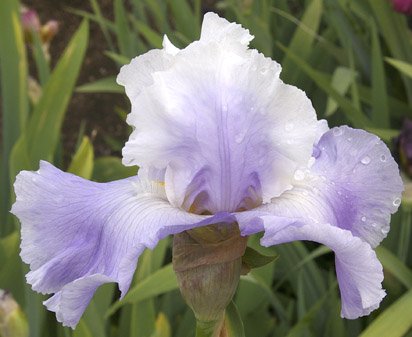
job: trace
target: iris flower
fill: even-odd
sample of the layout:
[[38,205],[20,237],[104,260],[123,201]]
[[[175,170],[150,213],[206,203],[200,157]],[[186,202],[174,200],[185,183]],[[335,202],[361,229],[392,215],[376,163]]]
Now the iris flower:
[[165,36],[162,49],[155,49],[135,58],[121,69],[117,82],[124,86],[133,108],[126,120],[134,129],[123,150],[123,165],[139,165],[138,176],[107,183],[92,182],[62,171],[43,160],[37,172],[22,171],[17,177],[15,185],[16,201],[11,211],[20,219],[22,236],[21,257],[31,267],[26,279],[35,291],[54,295],[44,303],[65,326],[75,327],[97,288],[104,283],[117,282],[122,296],[128,291],[138,259],[145,248],[153,249],[159,241],[169,235],[211,224],[238,224],[242,237],[263,231],[262,245],[269,246],[297,240],[308,240],[326,245],[334,251],[337,275],[342,301],[342,316],[351,319],[368,314],[378,307],[386,292],[382,289],[383,270],[373,250],[389,232],[390,215],[398,209],[403,186],[397,166],[385,144],[375,135],[345,126],[329,129],[325,120],[318,121],[312,104],[303,91],[280,80],[281,65],[247,46],[253,37],[248,30],[211,12],[204,16],[200,39],[179,50]]

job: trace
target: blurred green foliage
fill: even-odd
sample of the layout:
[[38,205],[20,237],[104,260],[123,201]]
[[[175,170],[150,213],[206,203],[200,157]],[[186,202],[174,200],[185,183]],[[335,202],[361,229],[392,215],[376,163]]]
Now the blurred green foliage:
[[[83,177],[100,181],[108,181],[135,174],[135,169],[125,168],[117,157],[94,158],[93,143],[80,134],[80,141],[71,163],[61,163],[61,126],[72,92],[106,92],[123,94],[123,88],[115,83],[115,75],[74,88],[88,42],[88,21],[102,30],[110,50],[101,51],[120,67],[133,57],[153,48],[161,48],[162,34],[166,34],[176,46],[183,47],[199,36],[204,4],[198,0],[113,0],[114,21],[110,21],[100,8],[98,0],[89,0],[93,12],[85,12],[72,7],[69,11],[85,18],[53,70],[38,43],[26,50],[20,20],[20,5],[18,0],[1,0],[0,5],[0,69],[3,135],[1,152],[0,253],[0,288],[9,289],[28,317],[31,337],[146,337],[193,336],[195,329],[194,317],[181,298],[170,262],[170,239],[163,240],[155,250],[145,252],[140,259],[132,288],[122,301],[117,301],[119,293],[114,285],[105,285],[99,289],[75,331],[62,327],[41,304],[45,297],[32,292],[23,278],[28,269],[19,258],[19,224],[7,213],[13,201],[12,185],[16,174],[23,169],[36,170],[40,159],[44,159]],[[388,0],[261,0],[225,0],[215,3],[215,10],[230,20],[238,22],[248,28],[255,37],[252,46],[283,64],[282,80],[306,90],[320,118],[326,118],[330,125],[348,124],[375,133],[391,145],[391,138],[397,134],[403,119],[412,116],[412,36],[405,17],[393,12]],[[234,336],[243,334],[236,307],[243,322],[245,337],[296,336],[308,337],[381,336],[412,336],[412,303],[411,210],[405,206],[392,219],[392,228],[388,237],[376,251],[386,271],[384,284],[388,294],[380,308],[368,317],[352,321],[340,319],[340,301],[330,252],[327,248],[299,242],[268,248],[260,248],[258,236],[249,238],[249,247],[269,256],[280,255],[276,261],[254,270],[242,277],[233,305],[227,310]],[[28,50],[32,52],[41,85],[41,93],[37,100],[31,99],[28,88]]]

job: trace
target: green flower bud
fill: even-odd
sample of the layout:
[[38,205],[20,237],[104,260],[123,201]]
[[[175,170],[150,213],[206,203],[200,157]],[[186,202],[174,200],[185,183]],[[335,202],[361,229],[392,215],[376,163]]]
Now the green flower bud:
[[27,320],[23,312],[10,293],[0,289],[0,337],[25,337],[29,336],[29,332]]
[[182,295],[194,313],[199,325],[208,326],[212,329],[223,323],[225,309],[232,299],[237,287],[241,273],[242,265],[242,257],[246,248],[247,238],[241,236],[237,224],[216,224],[187,231],[174,236],[173,247],[173,263]]

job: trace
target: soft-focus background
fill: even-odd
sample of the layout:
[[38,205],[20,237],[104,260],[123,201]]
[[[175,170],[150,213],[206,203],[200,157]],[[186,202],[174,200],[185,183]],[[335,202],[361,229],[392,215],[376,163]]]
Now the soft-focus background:
[[333,263],[333,256],[327,248],[315,244],[299,242],[265,249],[259,248],[258,237],[251,237],[248,244],[268,256],[279,256],[276,260],[242,277],[235,301],[245,326],[245,337],[294,336],[311,337],[376,336],[381,337],[412,336],[412,281],[410,185],[408,175],[412,174],[412,124],[406,120],[412,117],[412,55],[410,1],[368,0],[228,0],[224,1],[172,0],[33,0],[20,3],[16,0],[0,0],[1,157],[0,248],[0,289],[7,289],[21,307],[5,315],[5,295],[0,290],[0,324],[15,324],[14,337],[27,336],[26,319],[31,337],[145,337],[194,336],[195,323],[193,315],[181,298],[171,266],[170,240],[165,240],[153,251],[147,251],[140,260],[131,290],[123,301],[117,302],[119,293],[115,285],[106,285],[99,290],[75,331],[62,327],[41,304],[45,297],[35,293],[26,285],[24,275],[29,268],[19,259],[19,223],[8,211],[13,201],[12,183],[21,169],[37,170],[39,159],[45,159],[65,170],[95,181],[108,181],[135,174],[137,169],[122,167],[120,157],[121,149],[130,131],[124,120],[130,106],[122,89],[114,81],[121,65],[152,48],[160,48],[164,33],[180,48],[198,38],[203,13],[212,10],[249,28],[255,38],[251,45],[282,64],[282,80],[305,90],[311,99],[319,117],[328,119],[330,126],[346,124],[375,133],[385,141],[401,164],[406,187],[401,209],[392,219],[391,232],[376,251],[384,267],[387,295],[379,309],[367,317],[351,321],[340,319],[340,302]]

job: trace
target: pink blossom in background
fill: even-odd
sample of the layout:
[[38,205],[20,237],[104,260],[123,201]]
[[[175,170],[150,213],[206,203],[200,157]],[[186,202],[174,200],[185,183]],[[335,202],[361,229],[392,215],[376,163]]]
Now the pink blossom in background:
[[398,12],[410,15],[412,14],[412,0],[392,0],[392,3],[394,10],[398,11]]

